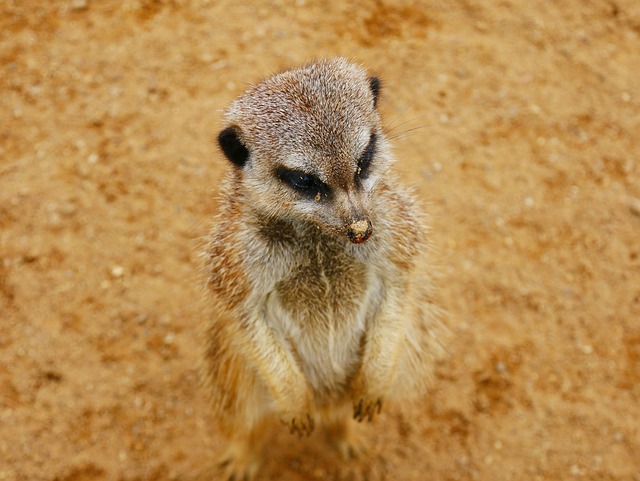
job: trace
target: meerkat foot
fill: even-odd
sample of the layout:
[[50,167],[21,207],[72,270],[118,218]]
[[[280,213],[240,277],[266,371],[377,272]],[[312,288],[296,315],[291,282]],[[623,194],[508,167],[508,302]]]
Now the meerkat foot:
[[222,472],[224,481],[250,481],[254,480],[263,462],[266,442],[271,427],[273,423],[271,419],[264,419],[242,434],[236,432],[231,438],[226,450],[219,460],[218,465]]
[[361,457],[367,450],[368,446],[366,434],[364,431],[364,427],[348,418],[336,420],[326,425],[325,430],[326,436],[329,443],[344,460],[348,460]]
[[253,481],[262,464],[262,453],[252,452],[250,446],[245,444],[244,446],[238,442],[234,442],[220,459],[218,465],[223,475],[223,479],[227,481]]

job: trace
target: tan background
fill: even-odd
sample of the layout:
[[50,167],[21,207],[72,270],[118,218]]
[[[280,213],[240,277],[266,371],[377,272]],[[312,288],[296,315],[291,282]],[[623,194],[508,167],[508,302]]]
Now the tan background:
[[380,104],[405,180],[417,185],[432,214],[433,239],[440,268],[440,298],[455,332],[451,358],[441,365],[433,394],[416,408],[386,412],[371,430],[372,452],[360,462],[342,464],[317,435],[304,442],[278,432],[262,480],[362,479],[409,480],[640,480],[640,3],[636,0],[373,1],[331,2],[305,0],[264,2],[208,1],[4,0],[0,14],[0,480],[217,480],[213,460],[222,443],[209,423],[204,391],[199,387],[196,365],[201,347],[197,258],[198,242],[215,207],[212,195],[225,164],[215,145],[221,110],[250,83],[279,70],[321,56],[341,54],[361,62],[385,81]]

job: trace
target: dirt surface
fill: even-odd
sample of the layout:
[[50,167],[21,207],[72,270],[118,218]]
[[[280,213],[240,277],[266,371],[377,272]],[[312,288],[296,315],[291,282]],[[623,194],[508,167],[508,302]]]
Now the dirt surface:
[[228,1],[4,0],[0,7],[0,480],[217,480],[214,460],[223,443],[211,425],[196,366],[202,349],[197,250],[214,208],[213,194],[225,163],[215,146],[221,110],[250,83],[279,70],[319,57],[340,54],[359,61],[384,80],[381,108],[405,179],[418,187],[432,214],[433,242],[438,252],[440,297],[455,335],[450,357],[440,367],[432,395],[415,408],[393,408],[371,427],[371,453],[359,462],[342,463],[317,434],[304,441],[277,432],[262,480],[640,480],[640,24],[640,4],[637,0],[352,2],[294,1],[255,2],[254,6]]

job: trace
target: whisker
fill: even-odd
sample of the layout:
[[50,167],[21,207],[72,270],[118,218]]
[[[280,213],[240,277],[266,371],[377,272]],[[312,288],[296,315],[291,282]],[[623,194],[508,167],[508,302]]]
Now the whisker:
[[386,134],[390,134],[394,132],[396,130],[405,125],[415,121],[420,121],[424,120],[427,116],[426,114],[421,114],[405,120],[394,125],[389,126],[385,126],[385,130],[384,128]]
[[400,121],[405,114],[406,114],[410,107],[406,106],[402,111],[397,113],[392,119],[388,120],[388,123],[385,122],[384,128],[385,132],[389,132],[395,129],[400,125],[408,121],[403,121],[399,123],[395,123]]
[[388,137],[389,140],[395,140],[405,138],[418,131],[427,129],[432,126],[426,125],[420,125],[422,126],[415,127],[401,131],[395,134]]

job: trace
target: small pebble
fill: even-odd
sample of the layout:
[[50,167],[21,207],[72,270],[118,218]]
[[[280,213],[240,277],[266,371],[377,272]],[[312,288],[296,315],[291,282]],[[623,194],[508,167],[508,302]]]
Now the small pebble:
[[585,354],[589,354],[593,353],[593,347],[590,345],[582,345],[580,348],[583,353]]
[[629,206],[631,213],[635,215],[640,217],[640,199],[633,197],[629,197],[629,201],[628,199]]
[[581,472],[580,468],[576,465],[572,465],[570,469],[570,471],[572,475],[577,476],[581,474]]
[[73,0],[70,5],[71,9],[75,11],[79,11],[84,10],[88,8],[88,0]]
[[214,71],[218,70],[223,69],[227,66],[228,62],[225,60],[219,60],[219,61],[212,63],[209,67],[209,69]]
[[49,225],[51,228],[58,229],[62,227],[62,223],[60,215],[58,213],[54,212],[55,213],[50,214],[48,219]]
[[76,211],[76,207],[73,203],[69,201],[66,201],[61,204],[60,208],[60,212],[65,216],[69,216],[73,215]]
[[540,107],[541,106],[535,105],[537,104],[533,104],[529,106],[529,110],[534,114],[539,115],[542,111]]
[[124,273],[124,268],[121,266],[117,265],[113,267],[111,271],[112,276],[116,278],[122,277]]
[[167,344],[171,344],[173,343],[175,339],[175,335],[173,332],[169,332],[164,338],[164,343]]

